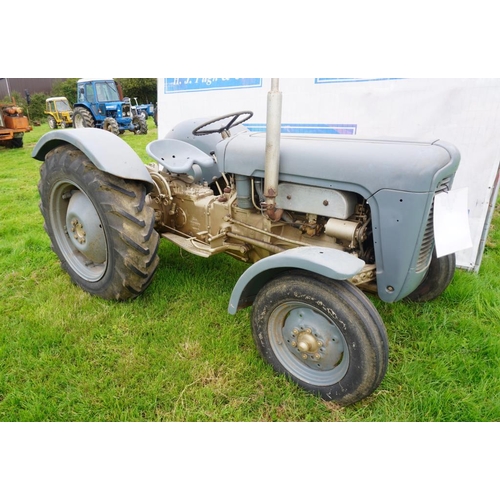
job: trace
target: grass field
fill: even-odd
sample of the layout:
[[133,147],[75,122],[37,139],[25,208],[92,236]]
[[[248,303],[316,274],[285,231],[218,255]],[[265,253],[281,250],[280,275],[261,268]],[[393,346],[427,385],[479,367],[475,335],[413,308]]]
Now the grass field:
[[[0,149],[0,405],[0,421],[100,422],[105,421],[260,421],[477,422],[500,421],[500,214],[497,206],[479,274],[458,270],[450,287],[435,301],[424,304],[386,304],[372,297],[386,325],[390,342],[390,362],[386,378],[372,396],[353,406],[343,408],[310,395],[276,374],[259,356],[252,340],[249,309],[232,316],[226,312],[231,290],[246,266],[222,254],[206,260],[186,253],[167,241],[160,243],[160,266],[150,288],[138,299],[125,303],[107,302],[91,296],[71,284],[50,247],[38,206],[39,162],[31,158],[32,148],[49,127],[45,124],[26,135],[23,149]],[[156,129],[150,118],[148,136],[135,136],[128,132],[121,136],[148,163],[145,145],[156,137]]]

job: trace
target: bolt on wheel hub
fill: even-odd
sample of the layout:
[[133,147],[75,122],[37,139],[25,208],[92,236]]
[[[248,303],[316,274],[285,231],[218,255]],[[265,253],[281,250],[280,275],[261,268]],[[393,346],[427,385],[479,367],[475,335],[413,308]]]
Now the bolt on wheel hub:
[[74,238],[81,244],[85,244],[85,238],[86,234],[84,230],[83,231],[83,226],[76,218],[71,220],[71,230],[74,234]]

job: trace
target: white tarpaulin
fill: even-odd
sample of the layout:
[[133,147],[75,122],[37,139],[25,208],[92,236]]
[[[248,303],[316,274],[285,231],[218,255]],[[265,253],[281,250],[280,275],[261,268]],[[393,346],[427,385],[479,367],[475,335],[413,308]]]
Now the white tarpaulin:
[[[462,160],[453,189],[468,188],[468,217],[472,246],[457,253],[457,265],[472,270],[479,269],[487,231],[498,188],[498,176],[500,161],[500,79],[436,79],[288,78],[279,80],[283,99],[282,112],[282,131],[301,133],[324,133],[379,137],[388,136],[433,140],[438,139],[453,143],[460,151]],[[221,115],[236,111],[250,110],[255,114],[247,125],[255,130],[264,130],[266,117],[267,94],[271,86],[271,79],[248,78],[162,78],[158,80],[159,137],[163,137],[177,122],[190,118]]]

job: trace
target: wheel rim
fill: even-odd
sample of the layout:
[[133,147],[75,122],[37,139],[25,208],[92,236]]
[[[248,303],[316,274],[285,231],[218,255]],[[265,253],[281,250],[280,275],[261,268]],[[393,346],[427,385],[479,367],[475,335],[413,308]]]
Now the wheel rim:
[[50,209],[51,221],[55,238],[66,262],[80,277],[90,282],[96,282],[105,274],[107,267],[107,248],[106,239],[101,220],[92,202],[80,188],[72,183],[66,182],[61,182],[53,188],[50,199]]
[[83,117],[78,113],[73,116],[73,124],[75,128],[84,128],[84,124]]
[[341,380],[346,373],[349,365],[349,354],[347,344],[343,335],[337,325],[318,309],[311,307],[300,302],[287,302],[276,307],[269,317],[269,340],[275,355],[286,370],[295,377],[307,383],[320,386],[329,386]]

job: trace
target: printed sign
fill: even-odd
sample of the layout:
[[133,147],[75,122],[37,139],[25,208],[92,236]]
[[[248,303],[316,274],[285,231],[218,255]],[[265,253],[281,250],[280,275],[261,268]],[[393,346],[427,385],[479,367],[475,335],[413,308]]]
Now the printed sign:
[[223,90],[262,87],[262,78],[164,78],[164,94],[187,92],[195,92],[215,90]]
[[[330,124],[310,123],[312,124],[304,123],[281,123],[281,132],[284,133],[317,134],[335,134],[356,135],[357,124]],[[266,123],[248,123],[244,125],[253,132],[266,132]]]

